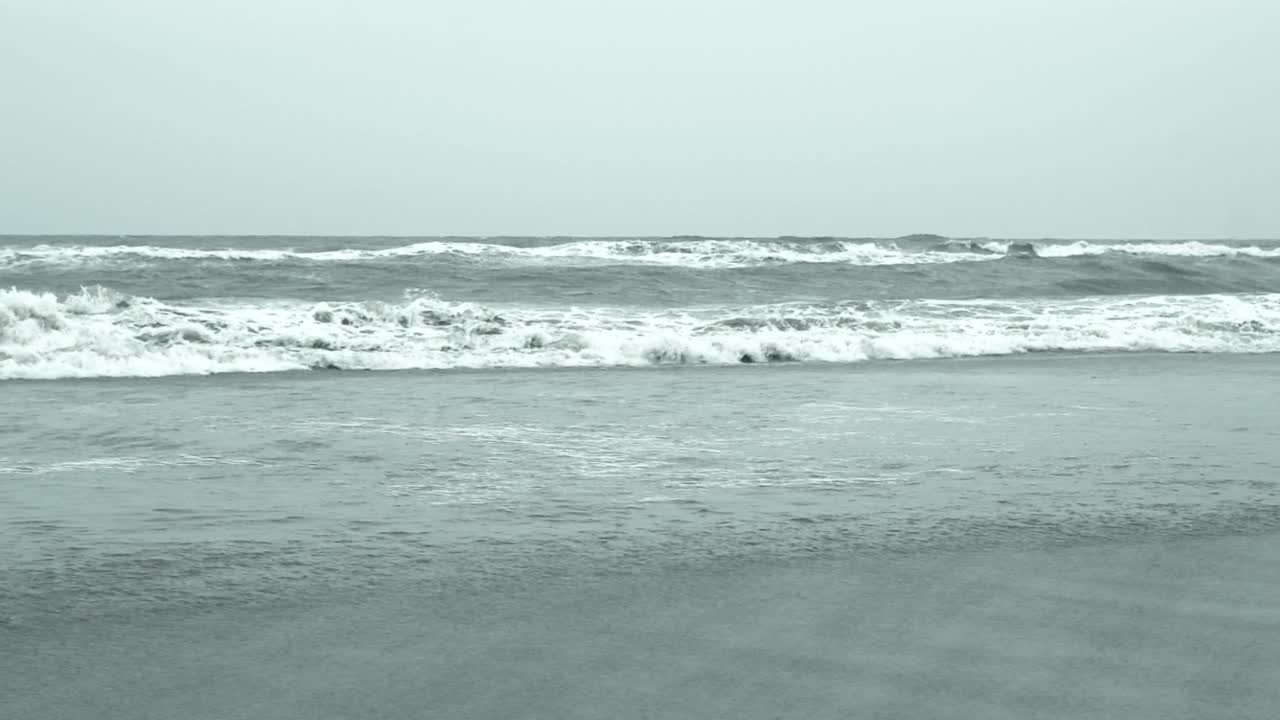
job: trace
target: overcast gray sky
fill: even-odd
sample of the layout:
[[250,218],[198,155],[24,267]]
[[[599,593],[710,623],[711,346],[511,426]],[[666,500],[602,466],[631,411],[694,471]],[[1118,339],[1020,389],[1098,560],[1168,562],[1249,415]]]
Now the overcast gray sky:
[[1009,237],[1280,237],[1280,3],[1275,0],[536,0],[0,0],[0,233],[548,234],[897,235],[915,232]]

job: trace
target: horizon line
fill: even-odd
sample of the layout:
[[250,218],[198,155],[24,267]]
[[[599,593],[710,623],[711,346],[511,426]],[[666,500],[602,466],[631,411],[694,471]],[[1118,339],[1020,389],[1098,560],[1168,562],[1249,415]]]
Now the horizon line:
[[1086,235],[948,235],[936,233],[912,233],[901,235],[878,235],[790,234],[768,235],[702,234],[615,234],[603,235],[581,234],[456,234],[312,233],[308,234],[286,233],[103,233],[72,232],[18,233],[0,232],[0,238],[179,238],[195,239],[204,238],[335,239],[459,239],[482,240],[524,239],[612,240],[689,239],[788,240],[901,240],[924,239],[967,240],[1017,240],[1078,241],[1103,240],[1129,242],[1195,242],[1218,241],[1247,242],[1280,242],[1280,235],[1252,237],[1230,236],[1181,236],[1173,237]]

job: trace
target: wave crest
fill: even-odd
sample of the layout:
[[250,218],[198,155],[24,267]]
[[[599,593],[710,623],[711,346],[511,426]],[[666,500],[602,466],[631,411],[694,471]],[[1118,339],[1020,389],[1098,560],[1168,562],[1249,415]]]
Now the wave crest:
[[983,241],[965,241],[949,240],[944,243],[945,247],[989,254],[993,256],[1009,256],[1032,255],[1042,258],[1060,258],[1114,254],[1119,255],[1179,257],[1193,258],[1228,257],[1280,258],[1280,247],[1265,248],[1257,245],[1237,245],[1196,241],[1170,242],[1138,241],[1104,242],[1077,241],[1071,242]]
[[395,247],[376,249],[351,248],[320,251],[289,249],[182,248],[145,245],[39,245],[27,248],[0,248],[0,268],[33,265],[71,265],[123,261],[315,262],[371,262],[412,258],[455,257],[474,261],[571,265],[649,265],[703,269],[720,269],[802,263],[840,263],[866,266],[945,263],[991,259],[986,252],[968,252],[955,249],[924,250],[899,247],[895,242],[836,240],[821,241],[712,239],[705,238],[677,240],[580,240],[533,246],[525,246],[470,240],[428,240]]
[[1112,254],[1144,256],[1280,258],[1280,247],[1200,242],[1133,242],[944,240],[905,238],[895,241],[824,239],[819,240],[779,239],[774,240],[697,238],[693,239],[630,239],[575,240],[533,245],[474,240],[425,240],[394,247],[323,250],[231,248],[187,248],[146,245],[45,245],[0,248],[0,269],[40,265],[58,266],[118,262],[153,262],[176,261],[352,263],[439,257],[450,257],[480,262],[568,265],[650,265],[699,269],[723,269],[803,263],[843,264],[869,266],[927,264],[990,261],[1012,256],[1058,258]]
[[424,296],[400,303],[293,303],[172,305],[146,298],[129,298],[99,287],[64,296],[15,290],[0,291],[0,378],[143,376],[294,370],[311,368],[364,369],[602,366],[684,363],[855,362],[871,360],[1001,355],[1034,352],[1280,352],[1280,294],[1169,296],[1059,300],[865,302],[685,308],[680,309],[487,307]]

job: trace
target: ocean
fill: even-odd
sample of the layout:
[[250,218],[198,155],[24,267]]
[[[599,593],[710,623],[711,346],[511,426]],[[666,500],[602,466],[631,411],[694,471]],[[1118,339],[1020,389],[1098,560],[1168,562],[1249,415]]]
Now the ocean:
[[1280,708],[1280,241],[995,240],[919,235],[901,238],[698,238],[0,237],[0,718],[68,718],[1275,718]]

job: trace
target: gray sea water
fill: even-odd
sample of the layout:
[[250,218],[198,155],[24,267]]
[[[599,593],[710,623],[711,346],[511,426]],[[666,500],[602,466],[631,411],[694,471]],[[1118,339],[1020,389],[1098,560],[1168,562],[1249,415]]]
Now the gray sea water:
[[919,236],[894,240],[794,239],[0,238],[0,503],[0,717],[7,718],[828,718],[1276,718],[1280,704],[1280,245],[1255,242],[1010,241]]

